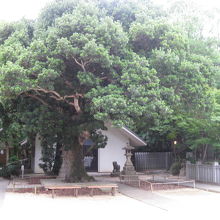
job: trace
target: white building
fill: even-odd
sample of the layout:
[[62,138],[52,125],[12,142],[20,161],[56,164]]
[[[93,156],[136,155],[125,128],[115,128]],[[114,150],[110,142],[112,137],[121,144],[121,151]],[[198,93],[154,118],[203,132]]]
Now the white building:
[[[88,171],[99,172],[112,172],[113,168],[113,161],[116,161],[120,166],[122,171],[126,158],[125,155],[125,150],[122,148],[126,147],[127,143],[134,147],[141,146],[146,146],[146,143],[139,137],[134,133],[125,127],[119,128],[108,127],[108,130],[101,132],[108,137],[107,146],[106,144],[105,148],[101,148],[97,149],[96,153],[91,157],[86,157],[85,160],[85,166],[88,166],[93,169],[88,169]],[[41,155],[41,145],[39,137],[36,138],[35,155],[35,159],[34,172],[37,173],[43,173],[43,170],[39,167],[39,163],[42,163],[41,159],[40,161]]]

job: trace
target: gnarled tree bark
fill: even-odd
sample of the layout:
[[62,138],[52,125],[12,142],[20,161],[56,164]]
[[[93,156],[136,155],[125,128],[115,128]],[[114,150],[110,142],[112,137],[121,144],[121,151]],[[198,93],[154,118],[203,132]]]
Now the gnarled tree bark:
[[83,153],[83,146],[80,144],[79,139],[78,137],[74,138],[74,142],[72,148],[69,150],[63,150],[63,155],[62,153],[63,161],[59,174],[59,177],[62,178],[67,182],[87,182],[93,180],[93,178],[87,174],[86,169],[85,171],[84,165],[83,158],[84,160]]

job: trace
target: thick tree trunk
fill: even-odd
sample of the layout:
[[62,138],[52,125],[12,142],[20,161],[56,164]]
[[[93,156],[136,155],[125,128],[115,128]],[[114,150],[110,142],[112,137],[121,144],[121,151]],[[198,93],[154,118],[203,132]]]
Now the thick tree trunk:
[[78,139],[75,139],[75,143],[73,145],[72,149],[71,149],[67,151],[63,151],[63,162],[60,170],[59,177],[64,179],[67,182],[87,182],[93,180],[93,178],[89,176],[88,175],[84,167],[83,158],[83,149],[81,145],[79,144]]
[[202,162],[204,162],[206,158],[208,146],[208,144],[205,144],[203,152]]
[[6,166],[8,164],[9,160],[9,155],[10,151],[9,153],[9,146],[7,142],[5,145],[6,149],[5,147],[6,153]]
[[58,141],[56,148],[56,151],[55,160],[52,171],[53,176],[54,175],[58,175],[59,173],[60,167],[61,169],[62,160],[61,155],[62,157],[61,152],[62,154],[61,150],[62,146]]

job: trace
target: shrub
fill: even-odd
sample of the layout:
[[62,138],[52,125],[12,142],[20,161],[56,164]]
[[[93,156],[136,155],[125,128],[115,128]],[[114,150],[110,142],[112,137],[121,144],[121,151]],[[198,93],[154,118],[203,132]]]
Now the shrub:
[[20,163],[12,163],[14,164],[10,164],[6,166],[3,166],[0,170],[0,176],[6,178],[11,178],[11,176],[19,176],[20,172]]
[[15,162],[19,160],[17,156],[15,155],[14,155],[10,157],[8,162],[11,163]]
[[170,170],[171,174],[174,175],[179,175],[181,167],[181,163],[182,162],[179,161],[175,162],[171,165]]
[[10,178],[10,175],[6,166],[2,167],[0,169],[0,177],[9,178]]

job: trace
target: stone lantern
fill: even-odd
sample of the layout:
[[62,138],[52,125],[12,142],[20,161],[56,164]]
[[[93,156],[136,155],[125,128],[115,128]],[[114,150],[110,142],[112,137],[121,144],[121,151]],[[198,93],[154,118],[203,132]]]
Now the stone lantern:
[[131,160],[132,153],[131,151],[135,148],[131,146],[130,146],[128,142],[127,145],[127,146],[123,148],[125,151],[126,160],[125,164],[123,168],[122,174],[125,175],[135,175],[136,173],[135,169]]

